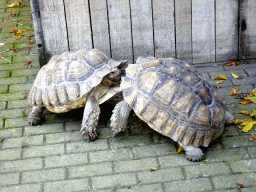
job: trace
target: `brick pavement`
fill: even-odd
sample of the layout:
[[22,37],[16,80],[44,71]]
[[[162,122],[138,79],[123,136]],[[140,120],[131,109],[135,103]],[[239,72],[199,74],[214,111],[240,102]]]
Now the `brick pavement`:
[[[15,1],[0,0],[0,50],[2,59],[0,59],[0,191],[52,192],[57,191],[114,191],[118,192],[135,191],[240,191],[256,191],[256,140],[250,141],[250,132],[256,132],[255,128],[248,133],[241,132],[235,125],[227,126],[222,136],[206,150],[205,157],[208,161],[192,162],[186,161],[184,152],[177,154],[177,145],[169,139],[151,130],[135,116],[131,115],[129,121],[131,125],[131,131],[119,134],[117,138],[112,138],[108,120],[111,106],[110,104],[102,104],[102,112],[101,119],[98,128],[101,137],[96,141],[91,143],[85,142],[79,131],[82,117],[83,109],[79,109],[63,114],[55,114],[45,111],[45,119],[42,125],[33,127],[27,123],[26,117],[31,109],[26,98],[35,77],[39,69],[36,44],[29,45],[28,35],[33,34],[29,0],[20,1],[23,7],[7,8],[6,5]],[[230,112],[234,114],[236,118],[246,118],[242,114],[238,114],[241,108],[248,110],[256,109],[256,104],[243,105],[239,104],[239,100],[227,95],[235,85],[239,88],[238,93],[250,92],[256,85],[256,63],[253,59],[242,63],[237,66],[225,66],[224,62],[198,65],[197,68],[210,83],[215,84],[212,78],[218,74],[226,75],[229,79],[224,81],[219,90],[223,97]],[[22,37],[18,40],[13,38],[14,34],[8,32],[14,28],[24,30]],[[238,73],[243,79],[233,79],[230,72]],[[150,172],[151,167],[158,167],[157,171]],[[242,184],[243,188],[239,187],[236,183]],[[236,107],[231,106],[234,102]],[[17,15],[12,17],[11,13]],[[30,60],[31,64],[26,63]]]

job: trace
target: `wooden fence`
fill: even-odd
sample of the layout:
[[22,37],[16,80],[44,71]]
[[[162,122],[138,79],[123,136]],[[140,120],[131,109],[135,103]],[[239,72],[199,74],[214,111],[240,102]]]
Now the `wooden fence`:
[[70,0],[31,0],[32,11],[34,26],[41,64],[46,63],[51,56],[57,54],[67,51],[75,51],[84,48],[98,48],[115,59],[126,59],[133,63],[138,56],[174,57],[185,60],[190,63],[202,63],[231,60],[256,58],[256,0],[142,0],[78,0],[74,1]]

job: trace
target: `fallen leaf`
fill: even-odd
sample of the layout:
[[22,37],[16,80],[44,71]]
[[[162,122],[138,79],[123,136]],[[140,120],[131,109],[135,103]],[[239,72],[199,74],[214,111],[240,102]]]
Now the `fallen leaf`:
[[244,184],[237,183],[235,184],[237,185],[241,188],[245,187],[242,185]]
[[251,122],[250,122],[240,131],[246,132],[250,131],[253,127],[253,123]]
[[213,65],[215,67],[219,65]]
[[231,73],[232,77],[237,79],[241,79],[242,78],[238,75],[232,72]]
[[28,65],[32,63],[32,61],[31,60],[27,60],[27,63]]
[[35,35],[33,34],[29,34],[27,35],[29,40],[31,40],[31,38]]
[[236,107],[236,104],[234,103],[230,104],[233,106],[231,107]]
[[30,40],[28,44],[31,45],[35,43],[35,41],[31,40]]
[[238,103],[243,104],[248,104],[252,102],[249,100],[242,100]]
[[215,85],[217,86],[213,86],[218,89],[222,87],[219,85]]
[[13,17],[17,16],[16,15],[16,13],[10,13],[9,15]]
[[137,160],[139,158],[136,156],[131,157],[134,159],[132,160]]
[[254,89],[250,92],[250,96],[256,96],[256,88]]
[[235,123],[233,124],[239,124],[243,122],[243,120],[237,119],[235,119]]
[[23,31],[26,31],[24,30],[18,30],[16,33],[22,36],[23,36]]
[[223,83],[224,80],[221,80],[214,83],[220,84]]
[[228,79],[226,76],[222,75],[216,75],[214,78],[214,80],[224,80]]
[[251,135],[256,135],[256,132],[252,132],[252,133],[249,134]]
[[250,114],[249,114],[251,117],[256,116],[256,110],[254,108],[253,111],[252,110]]
[[242,125],[248,125],[249,123],[253,123],[253,125],[256,125],[256,121],[255,121],[251,119],[246,119],[241,123],[239,124]]
[[230,61],[226,62],[226,65],[238,65],[238,62],[234,61]]
[[249,100],[254,103],[256,103],[256,96],[248,96],[243,99]]
[[210,160],[208,159],[203,160],[206,162]]
[[156,167],[154,167],[150,169],[151,173],[153,171],[155,171],[159,168]]
[[251,111],[246,111],[243,109],[242,109],[238,112],[241,113],[245,115],[250,115]]
[[236,91],[238,90],[238,87],[235,87],[231,90],[234,90],[228,94],[230,95],[237,95]]
[[17,29],[14,28],[10,30],[9,33],[13,33],[17,32]]
[[13,7],[19,7],[20,5],[20,3],[19,2],[15,2],[13,3],[12,3],[6,6],[10,8]]
[[15,54],[17,51],[17,49],[12,49],[12,50]]
[[253,138],[249,138],[249,141],[251,141],[255,140],[254,136]]
[[183,150],[185,149],[183,147],[179,147],[177,153],[179,153]]

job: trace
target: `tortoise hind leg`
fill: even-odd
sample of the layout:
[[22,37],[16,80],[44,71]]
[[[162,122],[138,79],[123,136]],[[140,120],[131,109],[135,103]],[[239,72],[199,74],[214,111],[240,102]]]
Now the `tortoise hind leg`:
[[119,132],[124,131],[127,127],[127,122],[129,115],[129,114],[132,109],[125,100],[123,100],[116,104],[115,109],[114,107],[113,113],[111,117],[111,127],[113,132],[113,136],[116,136]]
[[229,123],[230,124],[235,122],[235,119],[233,115],[226,111],[225,112],[225,117],[226,123]]
[[33,105],[32,111],[29,113],[28,118],[28,123],[34,126],[40,124],[42,118],[43,110],[44,112],[44,107],[34,106]]
[[189,145],[190,146],[181,145],[183,144],[179,143],[181,147],[183,147],[184,148],[187,160],[192,161],[201,161],[203,159],[204,155],[201,149],[200,148]]
[[96,128],[98,124],[99,116],[101,111],[98,103],[93,95],[89,97],[88,96],[85,107],[83,117],[81,129],[80,131],[87,141],[93,141],[97,139],[98,138],[98,134],[97,133]]

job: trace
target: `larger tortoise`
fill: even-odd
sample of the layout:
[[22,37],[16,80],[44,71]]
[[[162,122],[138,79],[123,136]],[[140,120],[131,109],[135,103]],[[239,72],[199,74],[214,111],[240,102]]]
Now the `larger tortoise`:
[[209,143],[220,136],[224,129],[224,122],[234,122],[234,117],[226,111],[221,98],[215,89],[190,65],[180,60],[169,58],[153,58],[155,57],[145,58],[137,58],[136,64],[130,64],[126,70],[126,76],[122,78],[121,87],[123,94],[124,100],[118,103],[114,109],[111,119],[111,125],[115,134],[125,129],[127,125],[127,119],[132,108],[137,116],[148,124],[154,130],[164,135],[169,137],[180,144],[184,149],[188,160],[195,161],[200,161],[203,157],[203,153],[199,146],[208,147]]
[[57,113],[62,113],[70,111],[70,110],[85,106],[81,129],[81,133],[85,136],[87,140],[95,140],[97,137],[96,127],[99,119],[100,111],[99,105],[113,96],[120,91],[119,85],[121,78],[121,70],[117,67],[121,67],[126,61],[118,62],[109,58],[102,52],[96,49],[92,49],[89,53],[85,48],[76,52],[66,52],[60,55],[57,55],[51,58],[47,65],[43,66],[38,73],[30,92],[28,98],[33,107],[32,111],[28,116],[28,120],[31,125],[36,125],[40,123],[45,106],[50,111]]

